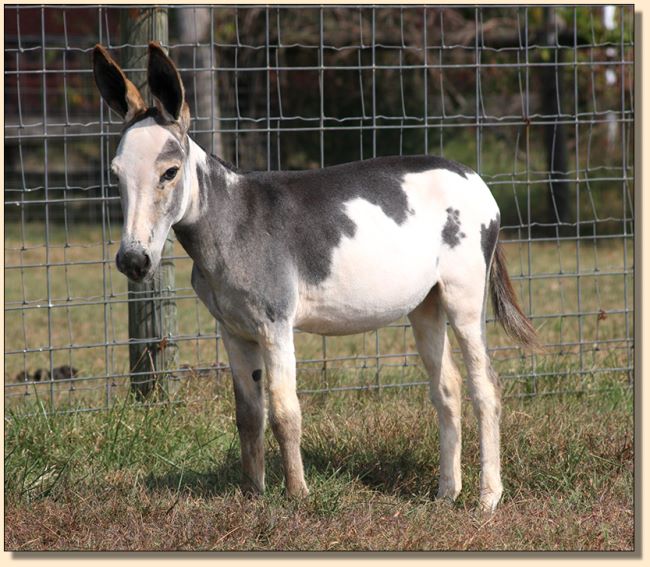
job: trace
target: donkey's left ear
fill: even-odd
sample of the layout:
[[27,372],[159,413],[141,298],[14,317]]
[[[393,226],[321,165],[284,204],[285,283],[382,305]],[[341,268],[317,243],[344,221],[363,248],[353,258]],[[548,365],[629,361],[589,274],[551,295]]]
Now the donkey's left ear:
[[148,84],[156,106],[165,118],[170,121],[181,122],[189,121],[189,110],[184,98],[184,87],[179,73],[173,62],[166,54],[157,42],[149,42]]

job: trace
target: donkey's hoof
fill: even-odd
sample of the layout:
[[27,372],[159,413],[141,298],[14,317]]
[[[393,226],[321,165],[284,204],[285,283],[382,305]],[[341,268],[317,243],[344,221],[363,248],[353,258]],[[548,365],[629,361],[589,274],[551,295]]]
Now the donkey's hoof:
[[495,493],[491,492],[482,494],[480,498],[479,505],[479,510],[482,514],[491,515],[496,511],[499,502],[501,498],[501,491]]
[[309,495],[309,491],[306,485],[302,484],[303,485],[299,485],[287,488],[287,496],[292,499],[304,499]]
[[243,482],[240,486],[242,493],[246,496],[251,498],[258,497],[264,494],[264,486],[260,487],[254,483],[250,482]]
[[445,487],[441,485],[438,490],[436,496],[436,500],[440,501],[444,501],[448,502],[452,504],[455,502],[461,491],[461,488],[456,488],[449,486]]

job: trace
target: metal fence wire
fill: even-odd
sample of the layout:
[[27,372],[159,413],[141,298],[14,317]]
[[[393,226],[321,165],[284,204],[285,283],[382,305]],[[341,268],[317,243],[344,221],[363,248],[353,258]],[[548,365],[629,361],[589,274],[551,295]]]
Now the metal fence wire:
[[[109,407],[130,391],[128,303],[146,300],[128,291],[126,279],[114,267],[122,223],[118,187],[108,168],[120,136],[120,119],[101,101],[92,77],[92,47],[99,41],[123,64],[129,51],[146,47],[146,41],[132,43],[133,24],[154,11],[165,18],[168,50],[181,72],[193,117],[191,135],[208,150],[244,169],[308,169],[382,155],[435,154],[463,162],[478,171],[490,186],[502,210],[501,234],[515,287],[547,350],[540,354],[525,353],[510,343],[489,314],[487,341],[506,396],[596,391],[631,383],[633,375],[634,6],[314,6],[100,6],[5,5],[5,408],[34,404],[39,411],[97,410]],[[299,387],[302,394],[424,385],[426,381],[407,321],[399,321],[374,333],[330,339],[297,332]],[[177,317],[174,332],[147,338],[148,345],[175,345],[177,364],[166,373],[168,395],[184,401],[218,397],[228,381],[227,359],[216,324],[195,296],[190,284],[191,262],[177,242],[169,259],[175,262],[176,278],[164,301],[174,300]],[[145,69],[145,59],[126,70],[129,75]]]

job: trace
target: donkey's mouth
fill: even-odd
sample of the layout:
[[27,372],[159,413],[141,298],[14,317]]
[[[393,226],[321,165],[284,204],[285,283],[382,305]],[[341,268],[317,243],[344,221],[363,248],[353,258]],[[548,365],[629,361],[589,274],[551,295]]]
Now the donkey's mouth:
[[142,276],[138,276],[131,274],[125,273],[123,272],[126,277],[133,283],[146,283],[151,281],[154,279],[155,271],[153,270]]

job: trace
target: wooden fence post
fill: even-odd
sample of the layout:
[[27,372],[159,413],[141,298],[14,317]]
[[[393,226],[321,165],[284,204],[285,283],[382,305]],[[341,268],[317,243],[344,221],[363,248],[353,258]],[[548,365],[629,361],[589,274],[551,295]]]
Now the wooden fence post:
[[[141,401],[146,398],[155,390],[159,390],[163,397],[168,397],[176,389],[170,371],[178,366],[178,347],[173,338],[177,335],[177,309],[175,299],[175,267],[173,259],[173,234],[171,230],[163,247],[161,263],[151,282],[137,283],[129,282],[129,347],[131,382],[131,389]],[[163,45],[168,44],[168,16],[166,7],[130,8],[124,10],[121,24],[124,42],[127,46],[124,66],[129,77],[140,90],[145,101],[151,103],[149,90],[146,81],[147,47],[149,41],[158,41]]]

